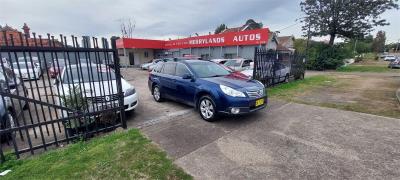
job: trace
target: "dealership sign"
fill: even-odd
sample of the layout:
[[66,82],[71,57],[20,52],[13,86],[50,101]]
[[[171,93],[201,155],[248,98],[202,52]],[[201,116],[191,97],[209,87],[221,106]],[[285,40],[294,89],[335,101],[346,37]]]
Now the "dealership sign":
[[165,41],[154,40],[134,39],[124,39],[120,40],[117,44],[118,48],[143,48],[166,49],[188,48],[201,47],[229,46],[244,45],[253,45],[266,44],[268,41],[269,28],[262,28],[264,29],[251,30],[236,32],[231,32],[219,34],[192,37],[188,38],[180,39]]

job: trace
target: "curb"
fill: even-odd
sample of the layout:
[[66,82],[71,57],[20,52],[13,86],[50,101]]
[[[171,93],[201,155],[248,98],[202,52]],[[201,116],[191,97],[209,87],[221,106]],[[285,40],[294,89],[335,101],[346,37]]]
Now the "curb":
[[400,104],[400,87],[398,90],[397,88],[396,95],[397,99],[399,102]]

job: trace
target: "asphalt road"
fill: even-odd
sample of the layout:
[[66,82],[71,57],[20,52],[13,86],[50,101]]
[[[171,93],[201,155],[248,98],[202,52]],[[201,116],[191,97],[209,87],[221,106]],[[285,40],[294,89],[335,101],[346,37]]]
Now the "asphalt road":
[[140,95],[140,104],[134,113],[129,116],[128,127],[137,127],[164,150],[178,165],[198,179],[372,179],[399,179],[400,172],[400,120],[396,119],[334,109],[284,102],[277,100],[271,100],[267,109],[246,116],[232,117],[224,117],[215,123],[209,123],[202,120],[196,111],[187,106],[172,102],[157,103],[153,101],[147,86],[148,72],[131,69],[123,69],[124,77],[135,86]]

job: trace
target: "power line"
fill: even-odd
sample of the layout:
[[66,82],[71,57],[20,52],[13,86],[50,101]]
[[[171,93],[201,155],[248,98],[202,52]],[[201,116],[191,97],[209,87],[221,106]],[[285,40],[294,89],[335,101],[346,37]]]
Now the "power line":
[[277,31],[280,31],[290,28],[294,26],[302,23],[303,22],[297,22],[297,23],[290,25],[279,30]]

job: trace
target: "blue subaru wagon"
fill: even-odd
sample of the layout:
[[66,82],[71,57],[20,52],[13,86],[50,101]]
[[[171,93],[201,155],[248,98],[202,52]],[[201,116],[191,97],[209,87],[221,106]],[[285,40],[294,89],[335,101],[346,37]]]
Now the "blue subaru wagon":
[[148,85],[155,101],[159,102],[165,99],[173,100],[179,102],[195,107],[199,112],[202,118],[207,121],[212,121],[216,120],[219,114],[229,114],[233,115],[250,113],[265,108],[267,103],[267,95],[263,84],[256,80],[250,80],[238,75],[222,65],[217,64],[213,62],[197,60],[182,60],[175,62],[169,62],[158,64],[149,75]]

